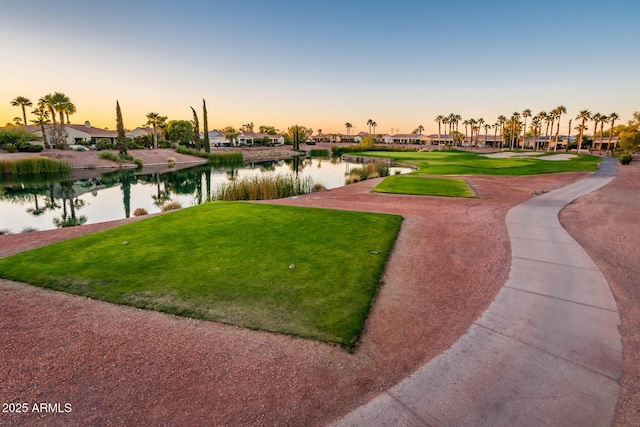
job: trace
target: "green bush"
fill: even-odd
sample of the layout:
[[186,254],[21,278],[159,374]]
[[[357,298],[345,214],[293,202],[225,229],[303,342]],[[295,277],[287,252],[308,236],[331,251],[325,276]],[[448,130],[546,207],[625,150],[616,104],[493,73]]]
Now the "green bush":
[[17,149],[16,145],[10,144],[6,144],[4,148],[8,153],[14,153],[18,150]]
[[18,175],[41,174],[47,174],[66,173],[71,171],[71,166],[68,162],[59,161],[45,157],[31,157],[33,158],[19,159],[14,161],[0,160],[0,173],[4,175]]
[[387,165],[380,163],[370,163],[365,165],[361,168],[354,168],[349,172],[349,176],[355,175],[359,177],[359,181],[375,178],[389,176],[389,168]]
[[309,154],[310,154],[311,157],[328,157],[329,155],[329,151],[326,149],[311,149]]
[[100,154],[100,159],[111,160],[111,161],[120,162],[121,160],[119,156],[115,153],[107,151],[102,151]]
[[619,162],[623,165],[629,165],[632,159],[632,155],[628,153],[624,153],[619,156]]
[[158,142],[158,147],[161,148],[171,148],[172,145],[171,144],[169,141],[163,140]]
[[399,152],[415,152],[418,150],[416,148],[408,147],[398,147],[376,146],[366,149],[359,146],[331,146],[332,156],[337,157],[344,155],[343,154],[370,151]]
[[134,163],[140,168],[142,168],[144,165],[142,159],[138,157],[134,157],[133,160]]
[[308,176],[298,178],[291,174],[286,175],[263,176],[253,176],[235,180],[219,185],[214,192],[214,199],[231,201],[242,200],[265,200],[283,198],[310,193],[313,188],[313,183],[312,178]]
[[100,139],[96,145],[97,150],[101,150],[99,151],[113,149],[114,147],[110,139],[106,138],[102,138],[104,139]]

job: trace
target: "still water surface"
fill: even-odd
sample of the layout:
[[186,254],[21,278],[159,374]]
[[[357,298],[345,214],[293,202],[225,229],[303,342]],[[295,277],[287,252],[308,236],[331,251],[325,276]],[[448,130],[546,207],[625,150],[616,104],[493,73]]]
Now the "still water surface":
[[[231,179],[263,174],[288,174],[297,172],[300,177],[310,176],[315,183],[319,183],[330,189],[343,186],[349,171],[362,165],[342,161],[316,158],[312,159],[296,159],[248,164],[241,168],[223,169],[208,166],[201,166],[162,173],[123,171],[105,174],[95,173],[95,177],[35,183],[19,182],[0,184],[0,231],[18,233],[26,229],[48,230],[63,226],[96,223],[130,217],[137,208],[143,208],[149,213],[161,212],[161,206],[169,201],[177,201],[184,207],[192,206],[208,201],[208,192],[213,193],[217,185],[227,182]],[[402,173],[409,172],[408,168],[391,168],[392,175],[396,170]]]

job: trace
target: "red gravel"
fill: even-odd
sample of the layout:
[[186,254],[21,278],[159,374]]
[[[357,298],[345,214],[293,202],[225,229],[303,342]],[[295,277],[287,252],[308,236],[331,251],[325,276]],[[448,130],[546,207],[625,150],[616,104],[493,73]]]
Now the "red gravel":
[[619,166],[620,173],[614,181],[597,191],[581,198],[561,211],[560,219],[564,227],[585,249],[605,275],[610,285],[617,303],[621,318],[621,325],[620,329],[623,341],[623,373],[620,385],[620,392],[613,426],[640,426],[640,230],[638,216],[640,212],[640,156],[636,156],[629,166]]
[[[504,216],[511,207],[529,198],[532,190],[553,190],[586,176],[582,173],[529,177],[467,177],[480,199],[420,197],[369,193],[376,180],[274,203],[396,213],[405,217],[398,241],[390,258],[383,285],[370,314],[360,346],[353,354],[333,345],[210,322],[181,318],[106,303],[0,280],[0,402],[48,402],[71,403],[73,412],[60,414],[0,414],[0,424],[53,425],[320,425],[331,422],[385,390],[452,345],[487,307],[506,280],[510,263],[510,251]],[[3,255],[96,229],[87,225],[75,228],[0,237]],[[96,228],[114,225],[95,224]]]

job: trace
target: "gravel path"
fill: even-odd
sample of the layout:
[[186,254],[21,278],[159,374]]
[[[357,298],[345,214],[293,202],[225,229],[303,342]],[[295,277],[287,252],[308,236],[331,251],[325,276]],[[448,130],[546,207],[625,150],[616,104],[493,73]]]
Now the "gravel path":
[[[466,177],[481,198],[475,200],[376,194],[368,192],[379,180],[373,180],[321,193],[273,202],[280,204],[397,213],[405,217],[399,238],[390,258],[382,287],[367,322],[360,346],[353,354],[333,345],[114,305],[7,281],[0,281],[0,402],[55,402],[71,404],[71,413],[45,414],[0,414],[0,425],[130,425],[134,424],[247,425],[322,425],[337,419],[383,391],[452,345],[488,306],[508,276],[510,253],[504,218],[509,208],[529,198],[534,190],[553,190],[584,177],[584,172],[530,177]],[[78,228],[0,237],[3,256],[93,229],[86,225]]]

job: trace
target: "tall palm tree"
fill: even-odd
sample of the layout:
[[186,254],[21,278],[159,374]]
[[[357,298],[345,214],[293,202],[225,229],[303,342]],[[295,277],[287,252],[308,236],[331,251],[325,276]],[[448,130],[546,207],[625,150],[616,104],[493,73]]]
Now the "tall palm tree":
[[529,116],[530,118],[532,114],[530,109],[525,109],[522,113],[522,117],[524,118],[523,137],[523,150],[525,147],[526,132],[527,124],[527,119]]
[[594,113],[591,117],[591,118],[594,122],[594,127],[592,141],[590,151],[591,154],[594,148],[595,142],[595,141],[597,137],[597,131],[598,125],[603,115],[600,113]]
[[444,116],[440,115],[438,115],[435,119],[434,121],[438,122],[438,147],[440,150],[441,130],[441,123],[443,122],[444,118]]
[[495,146],[497,139],[497,133],[499,128],[500,130],[501,124],[499,121],[496,121],[493,126],[494,130],[494,138],[493,143]]
[[458,132],[458,130],[459,122],[463,120],[462,119],[461,115],[457,114],[454,114],[454,120],[456,129],[455,129],[457,134]]
[[[165,122],[166,122],[167,118],[166,116],[161,116],[156,112],[151,112],[146,115],[147,120],[146,125],[150,125],[153,129],[154,143],[154,148],[156,149],[158,148],[157,141],[157,128],[164,126]],[[205,139],[209,136],[205,135]]]
[[463,121],[463,125],[465,126],[465,142],[469,139],[468,136],[468,126],[472,125],[472,120],[474,124],[475,123],[474,119],[468,119]]
[[[543,112],[539,113],[542,115],[542,120],[544,120],[545,124],[545,135],[546,151],[548,151],[550,145],[549,142],[549,130],[550,124],[552,120],[552,116],[551,113]],[[544,148],[544,143],[543,146]]]
[[376,135],[375,137],[377,124],[375,121],[371,123],[372,129],[373,127],[374,140],[376,139]]
[[420,134],[424,131],[424,127],[421,125],[420,124],[417,128],[419,134]]
[[537,152],[538,145],[537,147],[537,138],[539,134],[539,128],[541,124],[541,118],[539,114],[532,118],[531,126],[531,130],[534,136],[533,147]]
[[59,139],[63,144],[65,149],[67,147],[67,141],[64,122],[64,115],[71,102],[69,98],[63,93],[59,92],[55,92],[51,98],[52,106],[55,111],[58,112],[60,120],[59,135]]
[[485,134],[484,145],[485,147],[487,144],[487,142],[488,130],[492,128],[492,125],[488,123],[485,123],[483,126],[485,130]]
[[514,148],[514,140],[517,144],[517,138],[515,138],[516,126],[516,122],[519,122],[520,113],[515,111],[512,115],[511,121],[510,132],[510,149],[513,150]]
[[49,112],[47,108],[43,105],[39,104],[37,108],[32,111],[32,114],[36,116],[36,119],[30,121],[35,125],[41,127],[42,136],[43,136],[44,147],[48,149],[49,147],[48,141],[44,126],[52,122],[49,117]]
[[614,112],[609,115],[609,118],[611,122],[611,126],[610,131],[608,146],[608,151],[614,152],[611,148],[611,144],[613,135],[614,125],[615,121],[619,118],[618,114]]
[[504,127],[507,121],[506,116],[502,115],[501,115],[499,116],[498,117],[498,123],[500,127],[500,133],[501,139],[500,146],[501,150],[504,146]]
[[55,145],[57,141],[57,135],[56,131],[57,125],[56,117],[54,109],[53,104],[52,94],[47,94],[39,99],[38,103],[38,107],[43,106],[49,111],[52,120],[53,126],[52,145]]
[[345,126],[347,130],[347,139],[350,140],[350,131],[353,126],[352,125],[350,122],[346,122],[345,125]]
[[600,155],[602,153],[603,135],[603,130],[604,124],[609,122],[609,117],[605,115],[601,115],[600,122],[600,142],[599,151]]
[[479,140],[479,136],[480,130],[483,125],[485,122],[483,118],[479,118],[476,122],[476,147],[478,144]]
[[[447,117],[443,117],[442,122],[445,126],[445,134],[447,131],[447,126],[450,122],[450,120],[448,116]],[[440,143],[440,136],[439,139],[439,144],[438,148],[440,149],[441,148]]]
[[374,123],[372,119],[368,119],[367,123],[366,123],[368,126],[369,131],[369,135],[371,135],[371,128],[373,123]]
[[67,121],[67,124],[70,124],[70,121],[69,116],[74,114],[76,113],[76,109],[75,105],[71,102],[68,102],[67,107],[66,105],[65,113]]
[[557,151],[557,147],[559,135],[560,123],[562,114],[566,114],[567,110],[565,106],[561,105],[554,109],[558,121],[557,122],[556,134],[554,146],[554,151]]
[[566,146],[566,150],[565,151],[569,152],[570,141],[571,131],[571,127],[572,119],[569,120],[568,131],[567,142]]
[[577,152],[580,153],[581,149],[582,140],[585,128],[585,121],[587,120],[591,120],[591,112],[588,110],[581,110],[579,114],[576,116],[576,120],[581,120],[581,122],[578,141]]
[[30,107],[33,105],[31,101],[27,98],[22,96],[18,96],[15,98],[10,102],[11,106],[16,106],[21,107],[23,114],[23,122],[26,127],[27,122],[26,113],[25,107]]

